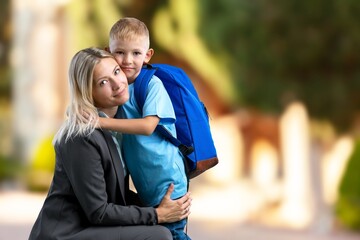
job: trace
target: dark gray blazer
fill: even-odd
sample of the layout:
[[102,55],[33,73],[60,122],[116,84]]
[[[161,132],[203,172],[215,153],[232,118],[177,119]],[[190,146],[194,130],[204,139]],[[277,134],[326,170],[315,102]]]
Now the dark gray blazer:
[[120,230],[129,225],[155,225],[157,218],[155,209],[151,207],[138,207],[129,202],[129,196],[128,179],[124,178],[123,167],[111,135],[108,131],[95,130],[89,137],[76,137],[66,142],[63,141],[55,146],[56,162],[54,177],[47,197],[30,234],[29,240],[38,239],[43,240],[58,239],[75,240],[88,239],[123,239]]

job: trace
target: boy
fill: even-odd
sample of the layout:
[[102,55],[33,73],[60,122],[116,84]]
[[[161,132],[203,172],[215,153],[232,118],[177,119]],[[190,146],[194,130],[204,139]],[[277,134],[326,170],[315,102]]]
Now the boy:
[[[145,24],[137,19],[133,18],[123,18],[114,24],[110,31],[109,49],[124,72],[128,80],[130,97],[129,101],[124,104],[122,109],[124,114],[127,119],[118,119],[100,118],[99,122],[101,127],[107,129],[124,133],[122,142],[124,155],[128,169],[132,177],[133,181],[141,200],[145,206],[157,206],[164,195],[169,185],[173,183],[175,187],[171,198],[176,199],[181,197],[187,193],[188,183],[182,156],[177,147],[167,141],[154,131],[158,124],[163,125],[176,137],[175,122],[175,113],[170,99],[160,79],[154,76],[149,83],[147,96],[143,109],[139,109],[134,94],[134,83],[141,70],[143,65],[149,62],[155,51],[150,47],[149,32]],[[190,239],[184,232],[186,219],[175,223],[165,224],[173,234],[174,239]]]

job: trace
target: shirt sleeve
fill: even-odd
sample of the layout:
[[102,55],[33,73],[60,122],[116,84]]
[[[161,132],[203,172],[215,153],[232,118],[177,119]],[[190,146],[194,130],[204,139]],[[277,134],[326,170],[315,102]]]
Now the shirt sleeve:
[[147,94],[143,109],[143,117],[148,116],[158,116],[160,119],[160,124],[169,124],[174,123],[176,119],[175,114],[171,100],[163,84],[159,78],[155,76],[149,82]]

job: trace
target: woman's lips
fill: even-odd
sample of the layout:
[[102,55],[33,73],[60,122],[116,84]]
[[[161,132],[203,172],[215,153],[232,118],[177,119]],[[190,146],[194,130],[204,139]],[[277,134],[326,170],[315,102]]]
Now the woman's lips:
[[124,92],[127,88],[124,86],[120,88],[113,96],[113,97],[117,97],[121,95],[123,95]]

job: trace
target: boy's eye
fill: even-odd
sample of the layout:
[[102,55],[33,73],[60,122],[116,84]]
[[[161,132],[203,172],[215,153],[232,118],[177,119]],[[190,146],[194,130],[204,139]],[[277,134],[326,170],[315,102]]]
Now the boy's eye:
[[134,52],[134,55],[141,55],[141,52]]
[[115,54],[122,55],[125,53],[121,51],[117,51],[116,53],[115,51]]

